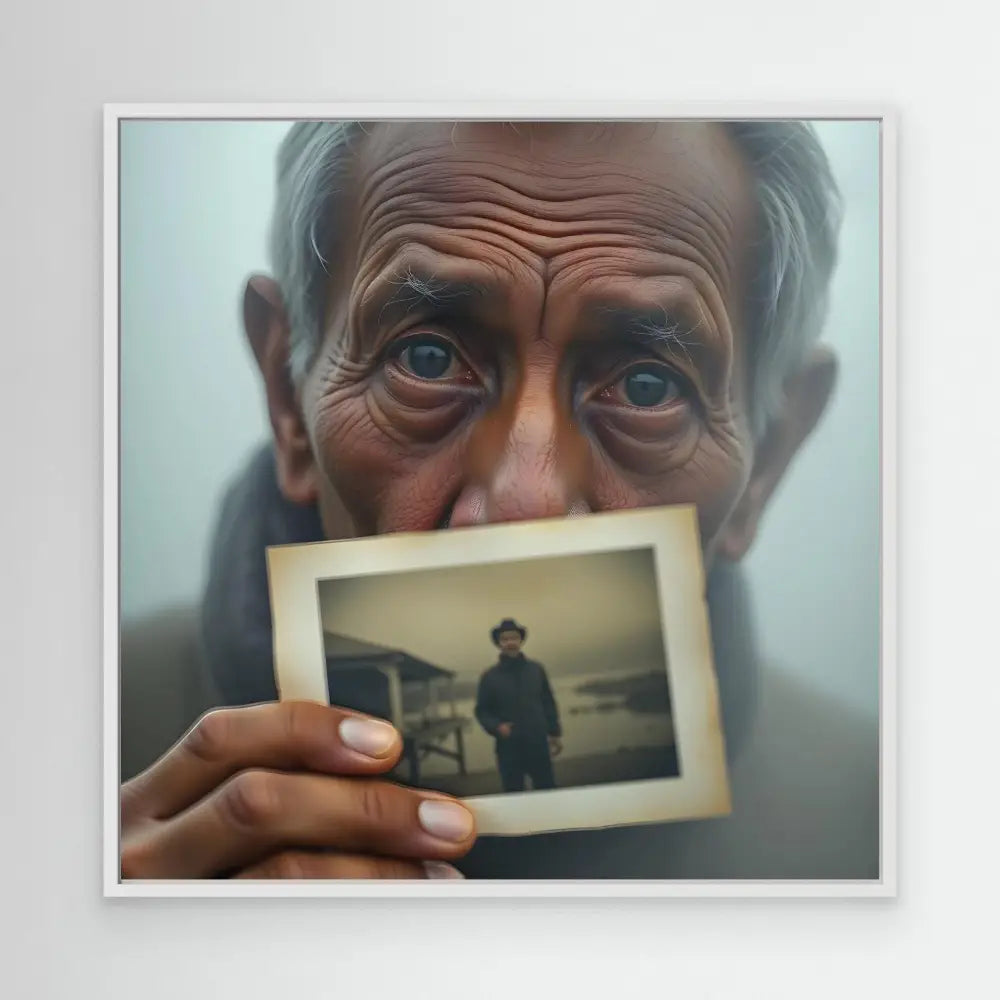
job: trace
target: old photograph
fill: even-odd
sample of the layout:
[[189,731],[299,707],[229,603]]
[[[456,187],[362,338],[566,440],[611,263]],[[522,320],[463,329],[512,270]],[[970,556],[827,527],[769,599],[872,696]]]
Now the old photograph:
[[391,776],[401,783],[468,799],[486,832],[523,833],[713,815],[727,811],[727,780],[703,598],[694,512],[681,507],[597,516],[584,520],[484,527],[452,532],[272,548],[268,553],[275,622],[277,683],[283,699],[313,697],[390,722],[402,736],[402,754]]
[[390,719],[404,735],[405,753],[393,777],[410,784],[466,796],[584,786],[618,781],[674,777],[679,774],[652,549],[632,550],[320,581],[318,591],[330,701]]

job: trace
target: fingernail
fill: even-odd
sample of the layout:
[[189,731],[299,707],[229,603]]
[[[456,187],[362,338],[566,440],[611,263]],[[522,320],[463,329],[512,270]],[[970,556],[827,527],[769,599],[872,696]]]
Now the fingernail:
[[470,836],[474,827],[473,819],[469,811],[456,803],[441,800],[425,799],[418,808],[418,818],[425,831],[437,838],[452,842],[462,842]]
[[383,758],[388,755],[396,744],[397,736],[396,731],[390,724],[376,720],[353,717],[347,717],[341,721],[339,728],[340,738],[346,746],[368,757]]
[[427,879],[465,879],[464,875],[455,867],[445,862],[437,861],[425,861],[423,865]]

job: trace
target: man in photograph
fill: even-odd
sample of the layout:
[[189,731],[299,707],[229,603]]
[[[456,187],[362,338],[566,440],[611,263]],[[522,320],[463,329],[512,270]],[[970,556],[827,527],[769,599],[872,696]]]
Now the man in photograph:
[[524,792],[526,777],[534,790],[555,788],[552,756],[561,752],[561,732],[557,706],[543,665],[524,656],[522,647],[526,639],[526,628],[508,617],[490,631],[491,639],[500,651],[498,661],[481,676],[478,687],[475,715],[483,729],[495,739],[495,752],[504,792]]
[[[808,122],[762,120],[631,122],[301,122],[291,126],[277,156],[270,240],[272,272],[249,277],[241,309],[273,433],[230,484],[209,553],[207,586],[200,605],[141,624],[121,636],[122,873],[125,878],[421,878],[457,863],[467,878],[872,878],[878,875],[878,731],[873,719],[831,702],[820,685],[761,660],[740,561],[751,548],[773,494],[825,411],[836,381],[836,357],[820,341],[838,242],[840,200],[823,146]],[[387,724],[335,706],[277,702],[265,551],[268,546],[571,516],[677,503],[697,508],[734,808],[731,819],[524,837],[476,838],[474,817],[461,801],[385,781],[402,751],[402,738]],[[826,508],[814,512],[817,531],[829,518]]]

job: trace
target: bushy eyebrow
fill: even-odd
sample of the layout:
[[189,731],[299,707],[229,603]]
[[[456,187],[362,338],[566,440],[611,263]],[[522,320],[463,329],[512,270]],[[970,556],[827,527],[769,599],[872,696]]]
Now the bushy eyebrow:
[[414,311],[470,314],[476,301],[490,297],[494,292],[485,285],[474,281],[449,279],[430,273],[407,267],[379,282],[378,292],[364,305],[364,313],[380,327],[397,322]]
[[681,314],[662,308],[637,308],[619,305],[598,305],[593,311],[603,339],[631,342],[660,347],[683,353],[692,362],[691,349],[703,349],[707,346],[698,332],[699,324],[691,322]]

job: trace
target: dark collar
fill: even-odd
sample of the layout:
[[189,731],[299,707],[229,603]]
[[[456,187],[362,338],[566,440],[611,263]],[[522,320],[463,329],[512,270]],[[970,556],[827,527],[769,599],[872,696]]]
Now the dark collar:
[[520,665],[527,661],[523,652],[519,652],[513,656],[506,656],[501,653],[498,657],[497,665],[502,668],[507,667],[512,667],[516,665]]

